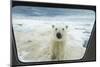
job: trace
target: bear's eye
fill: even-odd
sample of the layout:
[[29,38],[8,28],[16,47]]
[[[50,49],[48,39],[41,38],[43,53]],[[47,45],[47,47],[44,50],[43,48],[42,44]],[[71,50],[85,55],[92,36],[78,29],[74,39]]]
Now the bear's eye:
[[52,29],[53,28],[56,26],[52,25]]
[[59,29],[55,28],[56,31]]
[[64,30],[64,28],[61,29]]
[[66,30],[68,27],[69,26],[66,26]]

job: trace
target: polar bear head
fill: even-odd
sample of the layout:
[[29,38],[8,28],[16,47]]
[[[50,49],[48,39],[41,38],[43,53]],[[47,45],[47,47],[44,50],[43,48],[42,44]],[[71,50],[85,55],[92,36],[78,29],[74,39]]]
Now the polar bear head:
[[68,25],[52,25],[53,31],[53,36],[54,40],[59,41],[65,40],[66,34],[68,29]]

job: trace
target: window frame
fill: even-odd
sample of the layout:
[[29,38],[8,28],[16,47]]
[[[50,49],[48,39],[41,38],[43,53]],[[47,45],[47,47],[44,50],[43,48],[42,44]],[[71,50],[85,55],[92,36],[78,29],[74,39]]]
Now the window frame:
[[[83,5],[69,4],[64,4],[50,3],[39,2],[35,2],[31,1],[33,2],[23,1],[12,1],[11,12],[11,65],[14,66],[23,66],[38,65],[53,64],[69,63],[83,62],[96,61],[96,6],[90,5]],[[13,30],[12,19],[12,8],[16,6],[30,6],[45,7],[50,7],[54,8],[52,7],[57,8],[65,8],[80,9],[93,10],[95,13],[95,20],[93,28],[91,34],[88,44],[86,49],[85,54],[83,58],[78,60],[69,60],[55,61],[50,61],[36,62],[21,62],[18,58],[16,44]]]

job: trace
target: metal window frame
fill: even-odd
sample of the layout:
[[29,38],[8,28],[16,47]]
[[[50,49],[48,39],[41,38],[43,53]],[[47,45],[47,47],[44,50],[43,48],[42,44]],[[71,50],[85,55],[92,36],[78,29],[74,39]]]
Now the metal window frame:
[[[87,62],[96,61],[96,6],[90,5],[83,5],[69,4],[64,4],[50,3],[39,2],[35,2],[31,1],[33,2],[23,1],[12,1],[11,6],[11,65],[12,67],[15,66],[24,66],[37,65],[54,64],[69,63],[83,62]],[[95,13],[95,20],[93,28],[91,34],[88,44],[86,50],[85,54],[83,58],[78,60],[69,60],[55,61],[50,61],[36,62],[21,62],[18,58],[17,52],[15,39],[13,30],[12,21],[12,8],[16,6],[30,6],[45,7],[50,7],[54,8],[52,7],[57,8],[65,8],[80,9],[93,10]]]

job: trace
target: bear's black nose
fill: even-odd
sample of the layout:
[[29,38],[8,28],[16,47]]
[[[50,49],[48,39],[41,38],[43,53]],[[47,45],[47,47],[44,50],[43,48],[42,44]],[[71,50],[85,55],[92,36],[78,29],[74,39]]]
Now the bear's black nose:
[[59,31],[56,35],[57,38],[60,39],[62,38],[62,36],[60,32]]

